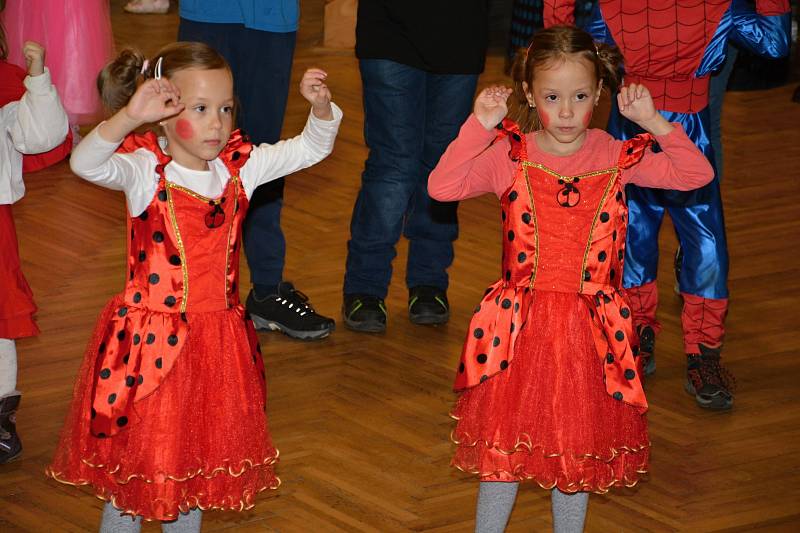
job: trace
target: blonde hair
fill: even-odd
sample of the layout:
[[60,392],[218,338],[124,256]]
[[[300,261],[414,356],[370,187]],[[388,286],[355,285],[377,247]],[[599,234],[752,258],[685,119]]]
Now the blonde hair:
[[118,56],[104,67],[97,78],[97,85],[103,103],[109,113],[115,113],[126,105],[141,82],[153,77],[157,62],[161,61],[161,76],[169,78],[179,71],[191,68],[205,70],[225,69],[230,72],[230,67],[222,55],[204,43],[194,42],[177,42],[167,45],[157,52],[154,58],[149,60],[140,52],[130,48],[122,50]]
[[514,83],[514,91],[510,115],[519,125],[523,132],[527,132],[542,128],[537,111],[529,106],[528,98],[523,86],[524,81],[530,91],[535,75],[536,69],[541,68],[555,60],[564,59],[572,55],[588,61],[593,66],[596,82],[603,81],[603,87],[615,92],[621,79],[622,55],[616,47],[595,42],[589,34],[573,26],[559,25],[535,33],[527,49],[518,51],[512,69],[512,76]]

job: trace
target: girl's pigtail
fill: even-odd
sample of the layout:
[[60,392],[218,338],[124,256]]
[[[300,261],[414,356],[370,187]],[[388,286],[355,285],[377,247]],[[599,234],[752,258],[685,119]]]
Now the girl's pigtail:
[[104,106],[109,114],[113,114],[124,108],[140,84],[149,76],[152,68],[142,53],[131,49],[125,49],[113,60],[102,69],[97,79],[97,86]]
[[509,100],[509,117],[517,123],[523,132],[529,132],[540,128],[538,116],[535,108],[530,106],[523,84],[528,79],[527,70],[529,67],[528,55],[529,49],[521,48],[517,51],[511,70],[511,74],[513,82],[513,92]]
[[622,78],[623,70],[623,56],[617,47],[608,45],[603,43],[595,43],[597,57],[599,62],[599,76],[603,81],[604,87],[608,89],[613,96],[618,89]]

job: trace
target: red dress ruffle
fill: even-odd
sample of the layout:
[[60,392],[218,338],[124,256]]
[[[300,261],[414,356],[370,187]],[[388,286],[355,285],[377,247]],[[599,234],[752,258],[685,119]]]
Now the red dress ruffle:
[[534,290],[526,323],[537,327],[523,327],[517,340],[516,355],[506,369],[463,393],[451,415],[459,421],[452,437],[458,446],[452,464],[462,471],[477,474],[486,481],[532,480],[545,488],[558,487],[562,492],[591,491],[603,493],[613,486],[633,486],[647,469],[649,453],[646,418],[629,405],[609,397],[603,382],[603,364],[597,353],[591,331],[587,325],[590,321],[588,305],[578,294]]
[[10,205],[0,205],[0,295],[0,338],[15,339],[37,335],[39,331],[34,319],[37,308],[33,299],[33,294],[29,285],[22,272],[21,267],[12,209]]

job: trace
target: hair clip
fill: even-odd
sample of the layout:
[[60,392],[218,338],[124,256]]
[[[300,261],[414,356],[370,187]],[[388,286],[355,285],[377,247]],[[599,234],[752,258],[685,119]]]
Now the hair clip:
[[162,66],[163,58],[161,55],[157,60],[155,65],[154,72],[154,79],[159,80],[161,79],[162,75]]
[[599,56],[599,48],[596,42],[593,42],[594,46],[596,55]]
[[147,59],[146,58],[143,62],[140,72],[141,75],[145,75],[149,66],[149,60]]

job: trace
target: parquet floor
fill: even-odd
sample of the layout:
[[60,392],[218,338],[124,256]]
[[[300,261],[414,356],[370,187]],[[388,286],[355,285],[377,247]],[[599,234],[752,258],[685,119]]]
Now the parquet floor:
[[[658,373],[648,384],[653,455],[650,480],[633,489],[591,499],[587,531],[800,532],[800,330],[797,326],[799,229],[800,105],[789,102],[794,85],[769,91],[728,94],[724,118],[727,161],[724,191],[731,256],[731,305],[724,357],[738,379],[737,404],[731,414],[701,412],[681,389],[684,366],[679,333],[679,300],[672,293],[669,259],[676,246],[670,230],[662,232],[661,317],[665,328],[658,345]],[[380,336],[358,335],[343,329],[319,343],[303,343],[275,334],[262,335],[270,389],[268,409],[273,436],[282,453],[279,471],[284,483],[276,494],[262,497],[253,511],[241,513],[206,513],[203,531],[357,532],[470,532],[477,486],[474,480],[449,468],[451,381],[471,310],[497,272],[500,254],[496,200],[488,197],[464,202],[460,210],[461,232],[451,277],[452,320],[440,328],[413,327],[405,317],[404,259],[407,246],[401,242],[389,301],[389,332]],[[74,177],[64,164],[27,178],[28,196],[15,207],[24,269],[37,296],[41,336],[19,342],[20,388],[24,393],[18,425],[26,447],[23,459],[0,468],[0,532],[96,531],[102,502],[83,491],[45,479],[42,471],[51,457],[90,328],[104,302],[123,285],[124,207],[122,194],[97,188]],[[349,219],[365,155],[358,66],[351,52],[320,50],[322,1],[305,1],[295,65],[296,79],[311,64],[328,69],[331,88],[346,117],[333,155],[321,164],[288,180],[283,222],[288,242],[287,278],[295,281],[321,312],[338,317]],[[168,16],[135,16],[122,14],[119,0],[112,1],[118,44],[134,43],[151,53],[176,34],[175,7]],[[548,531],[550,527],[549,500],[545,491],[530,486],[521,490],[508,532]],[[287,136],[300,131],[308,109],[293,89],[284,130]],[[482,84],[503,80],[501,57],[490,58]]]

